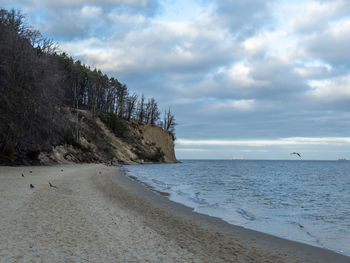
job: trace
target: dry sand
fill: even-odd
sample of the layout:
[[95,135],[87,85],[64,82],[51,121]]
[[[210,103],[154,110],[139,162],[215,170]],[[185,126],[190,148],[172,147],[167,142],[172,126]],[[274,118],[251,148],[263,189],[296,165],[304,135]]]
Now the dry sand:
[[[122,169],[98,164],[86,164],[82,165],[67,165],[44,167],[0,167],[0,262],[151,262],[350,262],[350,258],[322,249],[274,237],[227,224],[219,219],[194,213],[188,208],[170,201],[148,190],[140,184],[125,176]],[[34,188],[30,188],[30,184],[34,184]],[[49,181],[54,187],[50,187]]]

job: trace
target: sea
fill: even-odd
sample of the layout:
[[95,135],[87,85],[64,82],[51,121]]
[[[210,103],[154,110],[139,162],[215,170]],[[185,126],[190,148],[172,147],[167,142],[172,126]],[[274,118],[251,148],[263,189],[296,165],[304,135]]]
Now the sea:
[[350,161],[317,161],[295,160],[182,160],[181,163],[171,164],[130,165],[125,166],[130,175],[160,191],[170,193],[169,199],[192,208],[196,212],[221,218],[229,223],[284,238],[332,250],[350,256]]

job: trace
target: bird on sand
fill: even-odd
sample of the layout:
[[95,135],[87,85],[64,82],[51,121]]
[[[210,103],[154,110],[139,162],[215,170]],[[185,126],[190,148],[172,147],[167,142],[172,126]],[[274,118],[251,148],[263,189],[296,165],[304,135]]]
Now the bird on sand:
[[23,173],[22,172],[22,177],[25,177]]
[[34,185],[32,184],[30,184],[30,188],[34,188]]
[[290,154],[298,155],[301,159],[301,157],[300,153],[296,152],[294,152]]
[[57,188],[57,186],[52,185],[49,181],[49,186],[55,188]]

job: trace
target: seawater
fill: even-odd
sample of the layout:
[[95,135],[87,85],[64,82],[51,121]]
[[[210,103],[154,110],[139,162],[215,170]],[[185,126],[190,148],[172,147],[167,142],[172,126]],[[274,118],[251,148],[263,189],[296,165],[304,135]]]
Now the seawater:
[[220,218],[232,224],[289,239],[333,250],[350,256],[350,161],[302,161],[228,160],[185,160],[181,163],[173,164],[132,165],[126,166],[131,175],[159,190],[170,193],[170,199],[193,208],[197,212]]

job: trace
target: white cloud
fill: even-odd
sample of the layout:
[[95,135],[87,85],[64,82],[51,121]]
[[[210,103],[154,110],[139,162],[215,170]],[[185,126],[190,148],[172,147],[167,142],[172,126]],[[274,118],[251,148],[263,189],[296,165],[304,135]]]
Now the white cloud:
[[309,93],[309,96],[314,99],[331,102],[339,101],[350,100],[350,75],[346,75],[348,76],[344,76],[336,78],[323,80],[318,80],[310,81],[309,84],[312,89]]
[[34,4],[41,5],[45,5],[66,6],[76,6],[84,4],[103,5],[107,4],[111,4],[115,5],[122,4],[141,7],[145,7],[147,4],[147,0],[49,0],[51,1],[43,0],[33,0],[25,1],[25,0],[22,2],[31,2]]
[[81,15],[88,17],[91,16],[99,16],[103,15],[103,12],[101,8],[96,6],[83,6],[81,9]]
[[176,151],[177,152],[206,152],[210,151],[208,149],[194,148],[178,148],[177,146]]
[[288,2],[284,1],[276,2],[274,12],[275,16],[279,22],[279,25],[284,27],[289,32],[296,34],[309,34],[322,32],[334,20],[346,18],[350,9],[350,5],[349,1],[345,0],[317,1],[311,0],[306,0],[302,1],[290,1]]
[[294,71],[301,77],[308,80],[311,79],[323,78],[331,74],[333,70],[333,68],[330,64],[315,60],[312,61],[299,63],[295,66]]
[[127,14],[123,13],[110,12],[107,16],[113,24],[111,25],[114,26],[121,27],[121,26],[125,27],[125,26],[130,30],[133,28],[140,26],[146,26],[148,22],[147,18],[144,15],[140,14]]
[[240,100],[226,100],[218,102],[214,104],[214,107],[221,110],[227,110],[232,109],[243,112],[249,111],[253,110],[255,105],[255,101],[256,100],[252,99],[247,100],[244,99]]
[[248,67],[242,63],[238,63],[234,65],[233,66],[233,67],[228,70],[227,73],[228,77],[231,81],[232,82],[241,86],[248,87],[254,84],[255,82],[252,78],[250,74],[251,71],[249,67]]
[[249,146],[253,147],[270,146],[283,146],[306,145],[339,145],[350,144],[350,137],[323,137],[319,138],[305,137],[291,137],[289,138],[284,138],[272,140],[200,140],[178,139],[176,141],[176,145],[187,146]]
[[[224,61],[228,61],[232,55],[233,48],[233,44],[227,36],[224,30],[210,31],[195,22],[167,22],[150,19],[140,15],[124,14],[122,15],[110,14],[109,18],[115,22],[117,28],[119,20],[129,21],[130,25],[122,25],[130,28],[130,30],[121,36],[117,33],[104,39],[89,38],[81,40],[68,41],[61,44],[61,49],[74,54],[88,64],[101,69],[101,70],[119,74],[154,70],[161,72],[188,72],[198,70],[208,70],[216,64],[220,64]],[[104,46],[102,49],[96,47],[96,42],[98,47]]]
[[325,30],[316,34],[311,34],[300,39],[300,45],[303,47],[304,55],[317,60],[322,60],[333,65],[348,65],[350,57],[350,51],[348,47],[350,40],[350,19],[346,19],[344,20],[338,21],[330,24]]
[[329,19],[336,11],[336,5],[333,3],[326,3],[316,2],[307,2],[303,5],[295,6],[295,12],[296,14],[290,22],[293,31],[298,32],[308,32],[313,31],[317,28],[327,25]]
[[281,55],[285,56],[290,55],[290,51],[295,49],[296,43],[295,39],[284,30],[277,30],[275,31],[263,31],[256,34],[250,37],[245,40],[241,44],[246,52],[250,55],[265,54],[271,56],[281,56]]

